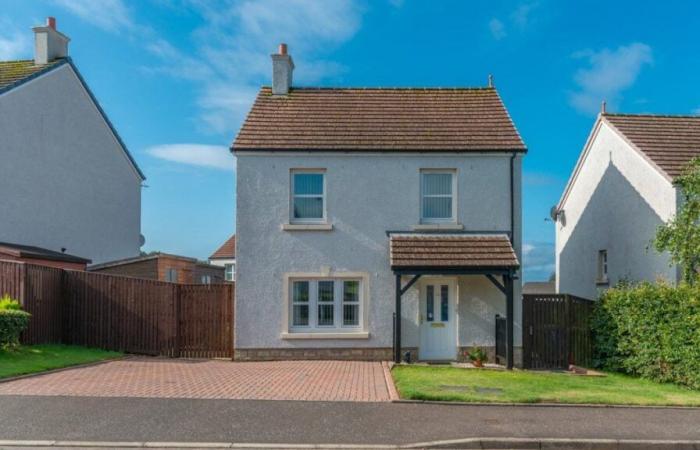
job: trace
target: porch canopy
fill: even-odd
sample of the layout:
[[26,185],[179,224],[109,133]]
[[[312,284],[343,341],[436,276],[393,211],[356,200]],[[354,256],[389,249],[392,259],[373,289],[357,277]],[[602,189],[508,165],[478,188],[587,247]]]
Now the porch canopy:
[[[431,234],[400,232],[389,232],[390,246],[390,266],[396,277],[396,318],[394,334],[394,358],[396,362],[401,362],[401,297],[423,275],[484,275],[506,296],[506,341],[507,346],[506,365],[509,370],[513,367],[513,309],[514,295],[513,282],[519,262],[508,234],[504,233],[470,233]],[[413,276],[406,285],[402,286],[401,276]]]

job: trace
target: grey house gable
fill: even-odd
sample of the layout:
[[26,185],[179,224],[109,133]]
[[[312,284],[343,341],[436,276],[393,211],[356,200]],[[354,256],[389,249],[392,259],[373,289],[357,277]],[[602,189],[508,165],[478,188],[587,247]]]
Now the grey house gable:
[[31,67],[25,69],[14,74],[10,74],[6,69],[6,65],[25,62],[21,61],[12,62],[8,61],[0,62],[0,102],[4,94],[27,84],[41,77],[46,76],[67,65],[73,72],[112,134],[140,179],[144,181],[146,177],[138,165],[114,126],[70,57],[64,57],[35,70]]

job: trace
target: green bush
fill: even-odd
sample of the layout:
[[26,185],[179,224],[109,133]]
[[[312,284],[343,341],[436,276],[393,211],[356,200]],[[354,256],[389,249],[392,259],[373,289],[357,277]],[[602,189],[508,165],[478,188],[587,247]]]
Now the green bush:
[[4,294],[0,299],[0,310],[19,310],[21,309],[19,301],[11,298],[8,294]]
[[597,367],[608,370],[620,371],[660,382],[673,382],[700,390],[700,287],[683,284],[676,288],[662,283],[656,284],[646,282],[636,285],[622,285],[605,292],[596,306],[592,322],[594,346],[594,362]]

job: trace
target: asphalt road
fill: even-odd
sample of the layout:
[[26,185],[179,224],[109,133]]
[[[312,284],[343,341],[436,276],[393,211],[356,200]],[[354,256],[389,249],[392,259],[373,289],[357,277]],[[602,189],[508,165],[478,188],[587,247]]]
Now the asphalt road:
[[404,444],[437,440],[482,437],[653,439],[658,440],[700,440],[700,409],[611,408],[528,406],[479,406],[388,403],[319,402],[121,398],[5,396],[0,396],[0,440],[151,441],[267,443],[285,443]]

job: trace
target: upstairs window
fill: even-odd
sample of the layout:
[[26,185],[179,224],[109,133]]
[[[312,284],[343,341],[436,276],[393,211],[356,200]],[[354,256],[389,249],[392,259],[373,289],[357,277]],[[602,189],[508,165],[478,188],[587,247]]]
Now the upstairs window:
[[292,201],[291,210],[291,221],[295,223],[319,223],[325,221],[325,211],[326,207],[325,194],[325,171],[317,170],[292,170],[291,183]]
[[421,173],[421,222],[428,223],[455,222],[455,190],[456,174],[454,170],[423,170]]
[[608,282],[608,259],[607,250],[600,250],[598,253],[598,277],[597,281],[603,283]]

